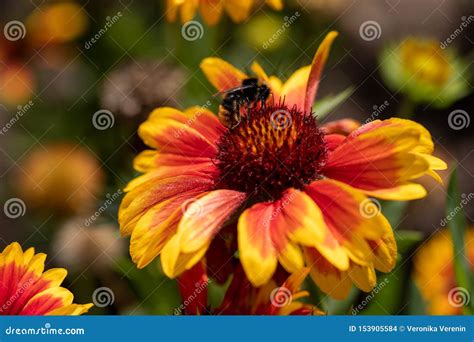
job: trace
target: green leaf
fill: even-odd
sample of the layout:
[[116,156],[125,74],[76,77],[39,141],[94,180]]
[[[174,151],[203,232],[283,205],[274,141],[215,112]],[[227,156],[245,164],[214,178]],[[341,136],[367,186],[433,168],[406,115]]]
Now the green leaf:
[[315,114],[319,120],[321,119],[343,103],[352,95],[354,90],[353,87],[350,87],[336,95],[331,95],[317,101],[313,107]]
[[208,301],[210,305],[212,308],[216,308],[220,306],[229,287],[231,282],[231,277],[229,277],[229,278],[224,284],[220,284],[213,281],[209,281],[208,286],[208,297],[209,297]]
[[399,226],[403,221],[404,216],[406,216],[406,210],[408,206],[408,201],[381,201],[382,207],[382,211],[384,215],[389,221],[393,229],[397,230]]
[[365,293],[361,301],[354,306],[353,311],[360,315],[394,315],[399,314],[404,292],[404,288],[406,284],[407,272],[407,265],[402,264],[389,274],[378,274],[378,283],[370,293]]
[[409,300],[407,304],[406,311],[407,314],[412,315],[425,315],[427,314],[426,309],[426,303],[423,298],[419,289],[415,283],[411,282],[409,286]]
[[140,270],[126,257],[119,259],[116,263],[116,268],[118,272],[122,273],[124,278],[128,280],[134,293],[137,297],[137,301],[136,305],[129,314],[143,314],[143,309],[145,314],[160,315],[171,315],[180,304],[180,295],[175,281],[168,278],[160,272],[156,263],[153,263],[145,268]]
[[365,295],[361,303],[357,303],[354,308],[359,314],[368,315],[398,315],[403,307],[403,302],[409,281],[409,270],[408,263],[402,261],[401,256],[407,253],[417,244],[423,240],[423,234],[419,232],[415,231],[399,230],[394,232],[397,243],[399,255],[396,268],[388,274],[378,274],[378,285],[368,294],[363,294]]
[[397,241],[398,251],[402,254],[407,252],[408,251],[423,240],[423,235],[421,232],[415,231],[411,231],[404,230],[400,231],[396,231],[394,232],[396,241]]
[[360,290],[353,286],[349,294],[345,299],[341,300],[337,300],[330,297],[326,295],[325,302],[325,307],[328,315],[347,315],[352,313],[353,309],[353,304],[357,299],[361,292]]
[[[471,283],[469,267],[465,252],[465,241],[464,241],[467,225],[463,212],[463,208],[465,200],[461,198],[458,187],[457,169],[454,169],[451,175],[448,187],[446,214],[445,222],[448,224],[451,234],[453,243],[454,267],[457,285],[464,288],[472,294],[474,289]],[[464,307],[464,314],[470,314],[474,309],[474,301],[471,299],[470,304],[471,308]]]

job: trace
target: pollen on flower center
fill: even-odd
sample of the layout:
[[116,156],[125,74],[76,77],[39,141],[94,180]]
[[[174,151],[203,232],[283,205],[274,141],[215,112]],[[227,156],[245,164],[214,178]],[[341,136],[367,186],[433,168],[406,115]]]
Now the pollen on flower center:
[[218,143],[218,150],[216,161],[220,174],[219,185],[228,188],[233,189],[255,195],[264,200],[276,200],[288,187],[299,188],[320,177],[320,171],[326,160],[327,152],[322,133],[314,116],[310,114],[306,115],[300,112],[296,107],[289,108],[281,104],[268,106],[264,108],[252,108],[237,127],[227,130],[221,137]]

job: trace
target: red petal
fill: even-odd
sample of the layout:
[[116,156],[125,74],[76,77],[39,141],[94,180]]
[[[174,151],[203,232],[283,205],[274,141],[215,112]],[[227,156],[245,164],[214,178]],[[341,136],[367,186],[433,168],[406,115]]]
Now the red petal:
[[179,308],[180,313],[190,315],[206,314],[207,308],[207,297],[209,280],[206,271],[206,266],[204,261],[200,261],[189,270],[184,272],[177,280],[182,299],[182,304]]

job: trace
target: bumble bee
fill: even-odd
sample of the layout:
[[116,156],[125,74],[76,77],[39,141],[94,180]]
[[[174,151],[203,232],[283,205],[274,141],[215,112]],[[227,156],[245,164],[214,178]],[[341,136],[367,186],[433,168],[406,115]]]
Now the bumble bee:
[[241,110],[242,106],[247,106],[249,109],[255,103],[260,102],[264,105],[270,94],[270,88],[264,84],[259,84],[258,78],[248,78],[243,80],[241,86],[224,91],[219,94],[224,95],[222,102],[219,106],[218,116],[220,120],[227,128],[234,128],[241,122]]

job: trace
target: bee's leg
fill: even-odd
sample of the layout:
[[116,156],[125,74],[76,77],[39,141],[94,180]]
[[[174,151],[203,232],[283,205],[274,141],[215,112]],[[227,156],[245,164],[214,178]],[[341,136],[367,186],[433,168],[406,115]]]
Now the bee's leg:
[[245,102],[246,102],[247,108],[247,112],[251,111],[250,110],[255,108],[254,105],[255,104],[251,101],[247,99]]
[[253,107],[250,101],[245,101],[246,109],[246,119],[248,122],[250,115],[251,111],[253,108]]
[[262,88],[261,86],[261,92],[260,90],[258,97],[259,95],[260,100],[263,104],[263,107],[265,107],[267,102],[268,98],[272,95],[270,90],[267,86],[263,86]]
[[231,128],[233,128],[239,125],[241,120],[240,117],[241,117],[240,108],[238,101],[234,101],[232,106],[233,110],[232,109],[231,124]]

